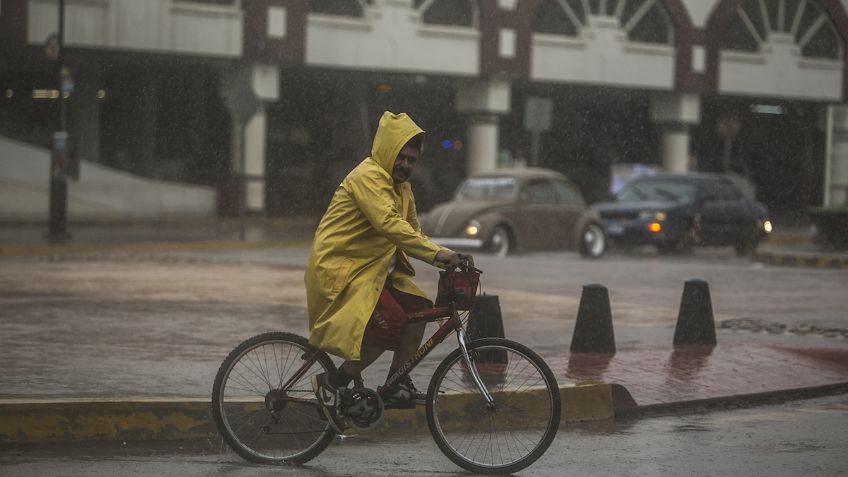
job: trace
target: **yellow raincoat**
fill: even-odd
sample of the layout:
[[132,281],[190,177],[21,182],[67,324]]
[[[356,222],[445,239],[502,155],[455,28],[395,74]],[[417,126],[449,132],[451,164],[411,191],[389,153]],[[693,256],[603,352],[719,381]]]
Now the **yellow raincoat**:
[[318,225],[305,274],[310,331],[310,344],[348,360],[359,360],[361,345],[366,325],[375,307],[385,282],[392,257],[397,253],[397,260],[391,278],[392,285],[398,290],[426,298],[425,294],[411,281],[415,273],[406,255],[432,264],[440,247],[421,234],[417,218],[413,194],[409,183],[394,184],[391,174],[398,153],[410,139],[424,132],[407,115],[385,112],[380,119],[370,155],[351,171],[337,189],[326,212]]

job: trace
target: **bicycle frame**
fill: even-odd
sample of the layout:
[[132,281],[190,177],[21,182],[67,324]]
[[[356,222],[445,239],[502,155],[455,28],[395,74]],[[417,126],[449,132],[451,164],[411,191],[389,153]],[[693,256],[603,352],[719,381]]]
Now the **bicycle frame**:
[[[475,383],[489,406],[494,406],[494,399],[482,381],[476,368],[471,362],[467,347],[467,339],[455,305],[451,304],[447,306],[434,308],[406,315],[410,323],[434,322],[444,318],[448,318],[420,348],[402,365],[387,380],[380,392],[381,398],[385,398],[388,391],[402,378],[418,365],[436,346],[444,341],[451,332],[456,331],[458,343],[465,363],[472,376]],[[292,377],[279,388],[286,391],[293,383],[298,382],[312,365],[321,351],[316,349],[306,359],[304,363]]]
[[445,307],[439,307],[407,315],[409,323],[432,322],[448,316],[447,321],[438,328],[434,333],[413,355],[409,360],[399,367],[397,371],[388,378],[380,393],[381,398],[385,398],[387,393],[397,381],[405,376],[426,357],[433,348],[442,342],[451,332],[456,331],[459,346],[462,352],[463,358],[467,367],[471,373],[476,384],[489,406],[494,406],[494,401],[491,395],[483,383],[475,366],[472,366],[467,348],[467,340],[455,305],[451,304]]

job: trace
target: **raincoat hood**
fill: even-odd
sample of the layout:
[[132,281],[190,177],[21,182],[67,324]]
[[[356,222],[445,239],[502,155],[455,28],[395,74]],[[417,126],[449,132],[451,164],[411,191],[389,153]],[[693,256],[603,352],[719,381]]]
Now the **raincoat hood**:
[[405,113],[396,114],[385,110],[379,121],[372,146],[371,157],[383,169],[391,175],[397,155],[406,143],[414,137],[425,132]]

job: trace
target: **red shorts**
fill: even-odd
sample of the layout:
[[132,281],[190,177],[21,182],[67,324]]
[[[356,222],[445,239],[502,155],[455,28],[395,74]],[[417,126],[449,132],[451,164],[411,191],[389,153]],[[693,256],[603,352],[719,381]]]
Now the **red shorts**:
[[387,282],[382,290],[374,311],[366,327],[362,345],[388,350],[397,350],[401,339],[408,325],[407,314],[432,308],[433,303],[424,298],[399,291],[394,288]]

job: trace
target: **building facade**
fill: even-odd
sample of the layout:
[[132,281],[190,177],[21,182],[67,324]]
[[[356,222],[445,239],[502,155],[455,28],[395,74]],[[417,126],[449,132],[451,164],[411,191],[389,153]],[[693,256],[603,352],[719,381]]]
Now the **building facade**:
[[[745,175],[756,187],[759,198],[776,211],[797,212],[814,205],[848,203],[848,109],[843,105],[848,89],[845,72],[848,13],[845,0],[65,0],[64,29],[68,126],[83,159],[139,175],[214,186],[224,214],[243,192],[250,212],[274,214],[321,213],[340,178],[368,153],[377,117],[384,109],[408,111],[429,132],[415,187],[422,210],[445,198],[465,175],[520,161],[567,173],[592,201],[606,197],[613,164],[648,163],[673,171],[727,171]],[[56,62],[50,59],[50,39],[58,30],[58,0],[0,0],[0,135],[46,148],[56,127],[61,98]]]

